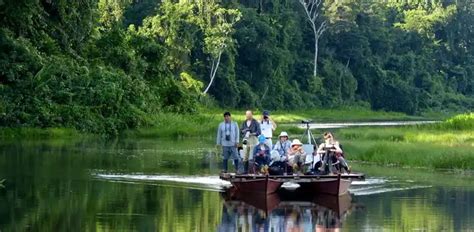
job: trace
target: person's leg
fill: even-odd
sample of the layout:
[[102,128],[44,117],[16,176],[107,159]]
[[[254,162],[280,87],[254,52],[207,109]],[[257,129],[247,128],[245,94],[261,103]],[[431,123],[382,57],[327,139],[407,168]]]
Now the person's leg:
[[240,158],[238,154],[238,151],[236,147],[231,147],[231,159],[233,159],[236,172],[237,174],[239,171],[239,162]]
[[227,172],[228,170],[228,159],[230,155],[229,150],[230,152],[229,147],[224,146],[222,147],[223,151],[223,164],[222,169],[223,167],[223,172]]
[[241,172],[240,171],[239,168],[239,161],[241,160],[237,159],[234,159],[234,164],[236,172],[237,173]]
[[247,174],[248,173],[249,163],[250,146],[248,143],[247,143],[248,144],[243,147],[244,154],[243,161],[243,168],[244,170],[243,169],[244,174]]
[[350,169],[346,161],[342,155],[339,155],[338,158],[338,160],[344,169],[349,173],[350,173]]
[[258,143],[257,137],[255,136],[251,136],[248,138],[248,142],[247,145],[249,149],[248,152],[248,161],[246,165],[247,165],[247,173],[255,173],[255,167],[254,163],[255,159],[253,152],[255,147]]
[[331,173],[336,173],[337,171],[334,165],[333,164],[333,159],[335,154],[332,152],[327,156],[329,156],[327,165],[328,167],[328,172]]
[[328,161],[329,154],[326,151],[325,155],[324,153],[321,161],[321,165],[319,169],[322,173],[323,174],[327,173],[326,172],[326,169]]

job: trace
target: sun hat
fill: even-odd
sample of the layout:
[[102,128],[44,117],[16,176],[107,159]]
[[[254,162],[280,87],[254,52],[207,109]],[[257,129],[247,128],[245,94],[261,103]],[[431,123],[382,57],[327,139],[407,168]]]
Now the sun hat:
[[303,145],[300,141],[299,139],[294,139],[291,144],[291,148],[292,147],[296,145]]
[[288,132],[282,131],[278,137],[280,138],[281,137],[289,137],[287,133]]
[[258,140],[261,144],[262,143],[266,141],[266,137],[262,134],[258,136]]

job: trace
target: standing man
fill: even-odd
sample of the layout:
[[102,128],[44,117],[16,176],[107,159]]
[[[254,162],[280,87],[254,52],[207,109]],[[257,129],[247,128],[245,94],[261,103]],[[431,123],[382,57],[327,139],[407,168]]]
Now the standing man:
[[236,171],[238,173],[239,161],[239,156],[237,150],[238,145],[239,141],[239,129],[237,123],[232,121],[230,112],[226,112],[222,115],[224,115],[224,122],[221,122],[218,127],[217,136],[216,142],[217,146],[222,146],[223,158],[223,172],[228,172],[228,158],[233,158]]
[[260,124],[253,118],[253,114],[252,111],[248,110],[247,112],[246,110],[246,119],[243,123],[241,129],[242,134],[243,138],[243,142],[241,142],[245,145],[244,150],[244,155],[243,159],[244,163],[244,172],[248,174],[249,160],[253,160],[253,156],[252,151],[253,153],[254,147],[258,144],[258,140],[257,138],[261,133]]
[[260,122],[260,126],[262,134],[265,136],[266,140],[265,142],[267,146],[271,149],[273,149],[272,139],[273,131],[275,131],[275,130],[277,126],[275,122],[270,118],[270,114],[269,111],[265,111],[267,110],[263,111],[263,115],[261,120]]

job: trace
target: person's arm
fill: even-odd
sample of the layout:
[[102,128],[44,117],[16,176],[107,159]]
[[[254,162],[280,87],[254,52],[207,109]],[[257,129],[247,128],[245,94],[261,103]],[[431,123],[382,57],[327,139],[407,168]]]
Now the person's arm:
[[273,146],[272,150],[277,150],[278,151],[280,149],[281,145],[280,141],[279,141]]
[[325,151],[323,149],[325,145],[323,144],[325,143],[321,143],[318,148],[317,151],[318,154],[325,153]]
[[342,153],[342,150],[339,145],[339,142],[335,142],[334,144],[335,152],[338,153]]
[[258,156],[257,155],[258,146],[256,146],[254,147],[252,153],[253,151],[253,157],[254,159]]
[[235,122],[234,121],[235,131],[235,135],[236,140],[235,142],[237,146],[240,140],[239,129],[239,128],[237,123]]
[[263,133],[261,131],[260,123],[259,123],[256,121],[255,120],[256,124],[256,136],[258,136]]
[[220,123],[217,130],[217,134],[216,143],[217,145],[221,145],[221,124]]
[[241,133],[243,137],[247,131],[246,124],[246,120],[244,120],[243,124],[242,122]]
[[277,125],[271,118],[270,121],[272,125],[272,130],[275,131],[277,127]]

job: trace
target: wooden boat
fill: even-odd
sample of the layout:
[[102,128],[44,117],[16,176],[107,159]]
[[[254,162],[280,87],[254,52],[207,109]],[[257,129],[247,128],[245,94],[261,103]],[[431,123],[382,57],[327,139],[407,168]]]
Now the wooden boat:
[[298,190],[303,192],[323,194],[327,194],[331,195],[340,196],[346,194],[351,184],[351,179],[342,179],[340,174],[337,176],[333,176],[333,178],[327,178],[305,182],[299,182],[300,187]]
[[262,175],[246,174],[240,175],[233,173],[224,173],[219,176],[223,180],[229,181],[238,191],[256,193],[265,193],[267,194],[275,192],[280,188],[283,183],[288,182],[296,183],[300,185],[299,191],[314,194],[320,193],[334,195],[338,196],[347,193],[353,179],[358,179],[360,180],[365,178],[364,174],[356,174],[358,173],[351,174],[329,175]]
[[236,188],[236,190],[240,192],[259,193],[263,193],[268,194],[275,193],[281,186],[284,182],[279,179],[269,178],[268,174],[267,176],[247,175],[243,176],[239,175],[239,176],[234,175],[229,178],[224,178],[221,174],[221,179],[226,179],[230,181],[232,185]]

